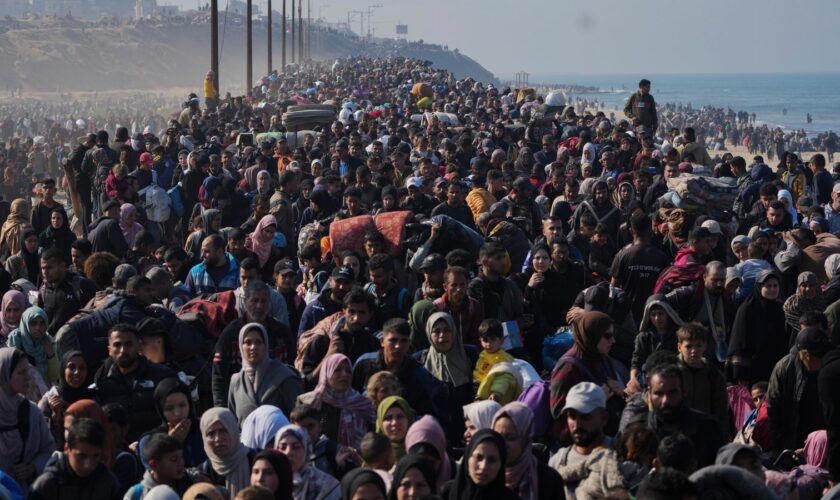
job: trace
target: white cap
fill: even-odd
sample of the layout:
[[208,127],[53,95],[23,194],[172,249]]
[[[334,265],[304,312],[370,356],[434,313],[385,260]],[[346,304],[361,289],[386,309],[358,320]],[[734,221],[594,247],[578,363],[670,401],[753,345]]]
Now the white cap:
[[606,409],[606,396],[602,388],[597,384],[590,382],[580,382],[571,388],[567,394],[566,399],[566,403],[562,412],[572,409],[582,414],[589,414],[598,409]]
[[405,186],[407,190],[411,187],[420,188],[422,187],[422,181],[420,178],[416,177],[409,177],[406,181]]
[[707,229],[711,234],[722,234],[722,231],[720,225],[716,220],[708,219],[702,223],[702,227]]

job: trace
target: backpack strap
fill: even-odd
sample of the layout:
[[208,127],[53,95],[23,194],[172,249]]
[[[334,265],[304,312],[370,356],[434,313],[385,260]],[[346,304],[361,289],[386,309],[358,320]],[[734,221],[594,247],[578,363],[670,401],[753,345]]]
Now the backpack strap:
[[20,456],[18,461],[23,462],[26,449],[26,445],[30,431],[30,420],[29,422],[30,407],[29,400],[24,398],[19,405],[17,409],[17,425],[5,426],[0,427],[0,433],[16,431],[20,434],[22,445]]
[[593,380],[598,380],[602,378],[595,376],[589,368],[577,358],[573,356],[564,355],[559,359],[562,361],[571,364],[585,373],[589,377]]
[[131,492],[131,500],[141,500],[143,495],[144,488],[142,483],[137,483],[132,487]]

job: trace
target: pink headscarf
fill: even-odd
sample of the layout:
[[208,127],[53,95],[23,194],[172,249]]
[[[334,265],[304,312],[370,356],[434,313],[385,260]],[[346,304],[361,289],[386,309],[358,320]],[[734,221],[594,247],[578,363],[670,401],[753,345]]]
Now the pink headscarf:
[[538,465],[536,456],[532,453],[533,429],[533,422],[534,416],[532,410],[522,402],[511,402],[500,409],[493,418],[493,427],[500,418],[507,417],[512,421],[518,432],[522,443],[522,453],[515,463],[506,466],[505,473],[505,485],[519,495],[522,500],[538,500]]
[[362,438],[370,426],[374,425],[376,418],[376,413],[370,400],[351,387],[342,394],[335,393],[329,386],[329,382],[340,364],[346,363],[352,367],[349,358],[343,354],[334,353],[323,360],[318,383],[311,395],[311,399],[317,408],[323,402],[341,410],[338,441],[340,445],[358,448]]
[[21,314],[28,307],[25,296],[20,291],[14,290],[9,290],[3,295],[2,302],[0,306],[0,334],[5,337],[6,337],[15,329],[19,327],[19,321],[13,324],[6,321],[5,314],[7,306],[11,303],[15,304],[19,307]]
[[271,360],[269,352],[269,340],[267,332],[264,326],[258,323],[253,322],[245,325],[240,329],[238,339],[241,352],[242,346],[246,334],[255,329],[261,333],[264,344],[266,348],[266,355],[262,362],[258,365],[253,365],[245,359],[244,355],[241,356],[242,364],[242,369],[252,383],[255,393],[259,388],[259,383],[267,368],[271,364]]
[[258,223],[253,233],[248,236],[246,240],[246,247],[254,252],[257,257],[261,267],[265,265],[270,255],[273,244],[273,240],[264,240],[262,234],[262,230],[272,225],[277,227],[277,222],[275,217],[269,214],[262,217]]
[[826,462],[827,434],[827,430],[819,430],[810,433],[807,437],[804,444],[804,450],[807,464],[813,466],[821,468],[825,468]]
[[425,415],[410,426],[405,438],[405,446],[406,450],[410,450],[414,445],[421,443],[429,444],[435,448],[440,458],[440,466],[437,471],[437,488],[440,489],[446,481],[451,480],[451,464],[448,456],[446,452],[446,438],[443,430],[438,421],[433,417],[429,415]]
[[119,224],[129,248],[133,248],[138,233],[143,230],[143,226],[135,221],[129,224],[127,220],[127,217],[132,214],[136,214],[137,210],[133,204],[125,203],[120,207],[120,220]]

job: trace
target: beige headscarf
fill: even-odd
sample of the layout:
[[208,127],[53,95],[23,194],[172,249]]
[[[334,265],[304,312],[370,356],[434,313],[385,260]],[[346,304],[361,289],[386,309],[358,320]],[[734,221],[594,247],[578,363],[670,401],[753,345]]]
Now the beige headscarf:
[[[463,341],[452,317],[446,312],[436,312],[430,316],[426,323],[426,336],[430,345],[424,365],[427,370],[440,381],[452,383],[455,388],[472,382],[472,369],[464,349]],[[432,341],[432,329],[439,320],[443,320],[448,324],[453,336],[453,345],[449,352],[443,353],[436,350]]]
[[29,227],[29,206],[25,199],[16,199],[11,203],[10,212],[0,231],[0,246],[4,245],[8,247],[10,254],[17,254],[20,250],[22,245],[21,236],[24,230]]

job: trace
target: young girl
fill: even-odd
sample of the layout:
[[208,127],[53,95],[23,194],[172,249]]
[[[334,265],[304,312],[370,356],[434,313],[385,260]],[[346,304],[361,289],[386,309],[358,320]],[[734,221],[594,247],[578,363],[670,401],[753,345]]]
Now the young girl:
[[29,357],[35,361],[34,365],[37,372],[48,386],[59,380],[59,365],[52,339],[47,333],[48,318],[46,313],[42,308],[32,306],[24,311],[18,328],[10,334],[8,341],[9,347],[15,347],[25,352]]

